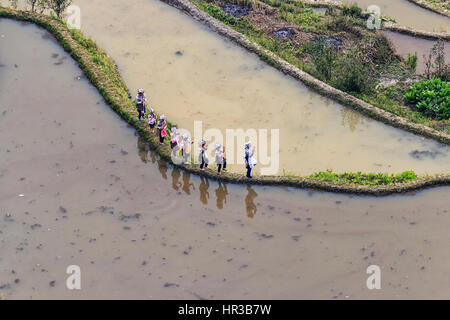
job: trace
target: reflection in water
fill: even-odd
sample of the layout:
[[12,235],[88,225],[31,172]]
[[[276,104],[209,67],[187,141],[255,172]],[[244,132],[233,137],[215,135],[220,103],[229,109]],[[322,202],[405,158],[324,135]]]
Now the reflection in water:
[[209,179],[202,176],[200,176],[200,180],[201,180],[199,187],[200,195],[200,201],[205,205],[209,204],[208,203],[209,195],[209,190],[208,192],[209,186]]
[[[138,154],[142,162],[146,163],[148,162],[149,146],[147,142],[141,137],[138,137],[137,142]],[[153,163],[155,162],[153,161],[152,161]]]
[[185,171],[183,171],[182,179],[183,181],[183,185],[182,190],[188,195],[192,194],[190,190],[192,186],[192,189],[195,190],[195,188],[194,184],[190,182],[190,178],[191,176],[189,172]]
[[219,209],[223,209],[224,203],[226,203],[226,197],[228,194],[227,185],[219,180],[218,183],[218,187],[215,191],[217,200],[217,208]]
[[182,183],[178,180],[180,180],[181,174],[179,170],[173,167],[171,175],[172,177],[172,186],[174,190],[179,191],[179,190],[182,186]]
[[161,159],[157,159],[158,169],[162,176],[164,180],[167,180],[168,177],[167,176],[168,165],[167,162]]
[[257,208],[254,202],[254,200],[257,196],[257,194],[252,188],[250,185],[247,185],[248,194],[247,195],[245,199],[245,203],[246,207],[247,215],[249,218],[253,218],[257,211]]
[[[191,174],[186,171],[174,168],[165,161],[161,159],[157,160],[158,155],[155,152],[151,151],[149,144],[142,138],[138,136],[137,143],[137,149],[138,155],[142,162],[148,163],[150,158],[151,164],[157,162],[159,171],[164,180],[168,180],[168,171],[170,166],[172,181],[172,188],[176,191],[183,190],[187,195],[191,195],[191,189],[195,191],[195,185],[191,181]],[[218,186],[215,191],[217,203],[216,204],[218,209],[223,209],[226,202],[226,198],[228,194],[227,185],[219,180],[218,182]],[[199,191],[200,193],[200,201],[206,206],[210,197],[209,190],[210,184],[208,179],[204,177],[200,177]]]
[[[157,163],[158,169],[164,181],[168,179],[168,170],[170,169],[170,174],[172,178],[172,187],[176,192],[181,190],[188,195],[196,189],[195,184],[191,182],[191,174],[186,171],[174,168],[165,161],[160,159],[157,160],[157,154],[151,150],[148,144],[142,138],[138,138],[138,154],[140,159],[145,163]],[[217,188],[215,189],[216,203],[217,209],[222,210],[227,202],[227,197],[229,194],[227,184],[219,180],[217,182]],[[258,195],[249,184],[247,187],[247,195],[245,199],[246,214],[249,218],[253,218],[257,211],[257,207],[254,201]],[[195,180],[199,180],[198,188],[200,195],[200,202],[205,205],[207,205],[210,198],[209,187],[210,189],[210,183],[208,178],[201,176],[201,177],[193,176]]]
[[341,111],[341,123],[344,127],[348,125],[349,129],[353,132],[355,131],[356,127],[359,123],[362,123],[362,118],[360,113],[352,110],[348,108],[342,108]]
[[[161,159],[157,159],[158,155],[150,149],[150,147],[142,138],[138,138],[138,154],[140,159],[145,163],[150,163],[149,158],[153,164],[156,162],[160,173],[164,180],[168,180],[168,170],[170,169],[170,174],[172,178],[172,188],[176,191],[182,190],[188,195],[196,189],[195,184],[191,182],[191,175],[189,172],[175,168],[170,165],[165,161]],[[227,197],[229,194],[227,184],[219,180],[217,182],[217,188],[215,189],[216,203],[217,209],[222,210],[227,202]],[[257,212],[257,208],[254,202],[255,199],[258,195],[249,184],[247,186],[247,194],[245,201],[246,213],[249,218],[253,218]],[[208,178],[201,176],[200,177],[194,176],[195,180],[199,180],[198,188],[200,195],[200,202],[206,206],[210,197],[209,189],[210,187],[210,183]]]
[[150,159],[153,165],[154,163],[155,165],[155,163],[157,159],[156,153],[152,152],[150,152]]

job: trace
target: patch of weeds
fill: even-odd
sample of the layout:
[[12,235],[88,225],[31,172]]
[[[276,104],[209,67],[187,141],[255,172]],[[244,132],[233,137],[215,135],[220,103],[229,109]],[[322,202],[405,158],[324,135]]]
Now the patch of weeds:
[[409,52],[407,58],[406,63],[413,72],[416,72],[417,64],[418,59],[417,52],[413,53],[415,54],[410,54]]
[[315,12],[310,8],[303,8],[299,9],[292,7],[288,9],[281,7],[278,14],[279,18],[287,22],[295,24],[299,26],[306,31],[317,31],[321,30],[326,28],[323,23],[325,17],[323,14]]
[[389,175],[384,173],[367,173],[357,172],[335,173],[331,170],[326,170],[328,171],[323,171],[310,175],[310,178],[330,182],[344,184],[353,184],[374,186],[379,185],[389,185],[414,181],[418,178],[414,171],[405,171],[401,173],[397,174],[393,174]]

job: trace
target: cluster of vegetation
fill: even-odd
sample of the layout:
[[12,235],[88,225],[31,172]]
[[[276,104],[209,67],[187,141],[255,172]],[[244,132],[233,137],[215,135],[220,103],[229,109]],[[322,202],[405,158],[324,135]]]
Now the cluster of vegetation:
[[417,53],[411,54],[412,53],[408,53],[408,54],[406,62],[410,69],[414,72],[416,72],[417,65],[418,59]]
[[443,40],[438,40],[434,45],[430,51],[428,55],[422,55],[425,62],[425,72],[424,74],[427,79],[436,78],[446,81],[450,81],[450,64],[446,64],[445,53],[445,44]]
[[363,16],[363,10],[355,3],[351,4],[353,5],[345,4],[343,5],[342,10],[344,15],[358,18]]
[[228,25],[235,26],[237,26],[240,22],[241,24],[246,21],[240,18],[236,18],[225,13],[219,6],[212,4],[206,4],[202,3],[205,10],[212,16],[218,20]]
[[279,10],[279,18],[280,18],[287,22],[295,24],[300,26],[306,30],[311,31],[315,31],[320,28],[321,24],[323,20],[323,15],[319,13],[315,12],[310,8],[298,9],[293,6],[287,8],[281,7]]
[[[42,13],[46,10],[51,10],[55,13],[57,17],[61,17],[65,10],[72,4],[72,0],[26,0],[26,2],[30,7],[30,12],[38,12]],[[18,0],[9,0],[12,7],[17,8],[18,4]]]
[[[416,82],[410,86],[404,95],[405,99],[416,107],[424,116],[440,120],[446,120],[450,119],[450,64],[447,64],[445,58],[444,41],[438,40],[427,55],[423,56],[425,64],[425,74],[426,79]],[[414,67],[417,60],[417,54],[413,55],[408,55],[407,63]]]
[[418,179],[417,175],[412,171],[405,171],[401,173],[388,175],[383,173],[363,173],[359,172],[353,173],[335,173],[329,170],[311,174],[310,178],[324,181],[337,183],[348,184],[371,185],[369,186],[382,185],[389,185],[408,182],[413,181]]
[[419,111],[428,116],[440,119],[450,119],[450,82],[446,82],[436,78],[431,80],[427,79],[414,83],[405,95],[406,99],[415,104],[415,105]]
[[362,51],[356,48],[351,48],[344,53],[340,54],[337,48],[330,42],[323,38],[319,38],[313,40],[306,44],[304,52],[308,54],[310,60],[314,63],[310,72],[316,77],[328,83],[341,90],[351,93],[361,93],[370,92],[373,88],[376,82],[369,76],[372,71],[370,63],[365,62],[364,55]]
[[[261,0],[261,2],[266,4],[270,6],[271,7],[278,8],[282,8],[286,10],[292,10],[290,9],[293,5],[296,6],[305,8],[306,6],[303,2],[294,0]],[[237,1],[241,1],[243,0],[239,0]]]

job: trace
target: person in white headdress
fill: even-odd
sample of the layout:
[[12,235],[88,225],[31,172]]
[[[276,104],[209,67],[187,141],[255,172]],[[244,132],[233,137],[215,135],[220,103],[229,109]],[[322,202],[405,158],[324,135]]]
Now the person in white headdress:
[[207,154],[207,147],[208,147],[205,141],[203,140],[202,139],[199,143],[199,157],[198,159],[201,164],[200,165],[200,169],[203,170],[207,169],[208,168],[209,160]]
[[252,144],[249,140],[249,142],[245,143],[244,156],[245,154],[245,163],[247,170],[247,178],[252,178],[251,176],[251,172],[253,167],[256,166],[257,162],[255,158],[252,156],[254,156],[255,146],[252,146]]
[[139,122],[141,122],[141,118],[145,119],[145,117],[146,109],[145,111],[146,103],[147,99],[145,94],[144,89],[138,89],[138,93],[135,100],[136,102],[136,107],[138,112],[138,116]]
[[193,143],[189,138],[188,134],[184,133],[182,136],[182,140],[180,144],[181,149],[182,153],[183,160],[185,164],[189,164],[191,162],[189,162],[191,151],[191,144],[193,144]]
[[151,107],[150,112],[148,115],[148,125],[149,123],[150,130],[152,133],[154,132],[154,128],[156,124],[156,114],[155,114],[153,109]]
[[171,130],[170,137],[171,135],[171,141],[170,146],[172,150],[173,155],[176,156],[179,149],[179,143],[178,138],[179,140],[179,134],[176,127],[172,127]]
[[216,166],[217,164],[218,174],[220,175],[222,174],[221,170],[224,169],[222,170],[226,171],[226,164],[225,151],[225,147],[222,147],[221,144],[217,143],[216,145],[215,158]]
[[165,115],[161,115],[159,120],[157,124],[157,133],[160,140],[160,144],[162,144],[164,143],[164,139],[167,134],[167,132],[165,131],[167,127],[167,123],[166,120]]

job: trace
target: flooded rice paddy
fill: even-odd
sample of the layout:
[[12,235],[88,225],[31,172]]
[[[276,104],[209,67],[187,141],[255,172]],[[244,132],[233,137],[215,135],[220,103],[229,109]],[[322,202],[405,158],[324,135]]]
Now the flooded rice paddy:
[[[418,59],[416,72],[419,74],[423,74],[425,70],[425,59],[423,58],[424,54],[427,58],[430,52],[433,47],[437,41],[424,39],[416,38],[406,35],[388,31],[384,32],[388,39],[390,39],[397,53],[406,59],[408,54],[412,54],[417,53]],[[444,46],[445,58],[447,62],[450,61],[450,43],[445,41]]]
[[[315,93],[296,81],[261,62],[256,56],[217,35],[181,12],[159,1],[149,0],[122,1],[116,0],[100,0],[88,1],[80,0],[75,2],[82,10],[82,30],[97,41],[117,62],[121,73],[133,93],[142,86],[147,90],[151,106],[163,113],[174,123],[193,132],[194,121],[203,121],[203,131],[215,127],[225,135],[225,129],[280,129],[279,174],[291,173],[303,175],[322,170],[396,172],[412,169],[419,173],[449,172],[450,168],[450,157],[449,148],[372,120]],[[432,156],[418,158],[414,156],[418,151]],[[243,165],[230,166],[233,171],[241,171]]]
[[370,6],[374,5],[379,7],[382,15],[393,18],[398,24],[420,30],[434,32],[443,32],[450,33],[450,18],[444,16],[423,8],[406,0],[343,0],[341,1],[349,4],[356,3],[365,10]]
[[[354,197],[286,188],[253,187],[221,184],[174,170],[149,150],[145,143],[105,105],[97,91],[84,79],[78,67],[44,31],[36,27],[6,20],[0,22],[0,92],[0,295],[8,299],[119,298],[153,299],[180,298],[184,299],[317,298],[337,299],[382,298],[448,298],[450,294],[449,266],[450,262],[448,225],[450,221],[450,188],[438,188],[408,195],[382,198]],[[366,268],[373,263],[382,269],[382,290],[366,289]],[[70,291],[65,288],[68,265],[80,265],[82,274],[82,289]]]

